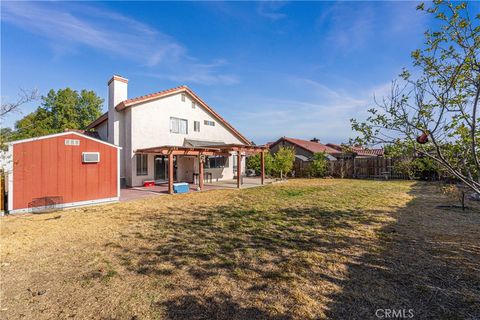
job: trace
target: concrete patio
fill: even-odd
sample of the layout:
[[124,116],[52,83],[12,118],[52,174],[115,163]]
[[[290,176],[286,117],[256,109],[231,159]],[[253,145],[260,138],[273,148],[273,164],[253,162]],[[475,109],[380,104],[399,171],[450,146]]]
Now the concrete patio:
[[[165,184],[161,184],[149,187],[141,187],[125,188],[120,190],[120,200],[121,202],[156,196],[164,195],[168,195],[168,183],[163,183]],[[204,186],[203,191],[213,190],[218,189],[233,189],[237,188],[237,180],[235,179],[226,180],[214,181],[210,183],[205,183]],[[257,187],[261,186],[261,181],[260,177],[244,177],[243,182],[241,186],[242,189],[247,188]],[[189,186],[189,192],[197,192],[198,185],[190,183]],[[276,179],[265,179],[264,184],[269,184],[273,183]]]
[[[209,187],[213,187],[217,189],[237,188],[237,180],[235,179],[228,179],[230,180],[225,180],[215,181],[211,183],[205,183],[205,186]],[[259,177],[243,177],[242,186],[241,184],[241,189],[256,187],[262,186],[261,182],[261,178]],[[269,179],[265,178],[264,183],[264,185],[273,183],[276,179]]]

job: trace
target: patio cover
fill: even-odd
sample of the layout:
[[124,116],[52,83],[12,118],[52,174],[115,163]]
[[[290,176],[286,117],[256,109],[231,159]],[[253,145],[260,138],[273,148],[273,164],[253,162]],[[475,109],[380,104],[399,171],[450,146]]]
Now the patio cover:
[[184,146],[196,147],[213,146],[218,146],[225,145],[225,142],[217,141],[209,141],[201,140],[185,139],[184,144]]
[[265,173],[264,166],[264,154],[267,149],[265,146],[260,146],[237,144],[223,144],[221,145],[214,145],[198,147],[192,146],[162,146],[139,149],[135,150],[134,153],[139,154],[149,153],[156,154],[168,155],[169,159],[169,182],[168,180],[169,188],[169,193],[173,193],[173,156],[190,155],[195,155],[199,157],[199,188],[203,189],[203,180],[204,160],[202,155],[217,155],[230,156],[230,152],[237,152],[237,188],[241,188],[241,165],[242,153],[246,155],[250,154],[261,153],[261,184],[264,184]]

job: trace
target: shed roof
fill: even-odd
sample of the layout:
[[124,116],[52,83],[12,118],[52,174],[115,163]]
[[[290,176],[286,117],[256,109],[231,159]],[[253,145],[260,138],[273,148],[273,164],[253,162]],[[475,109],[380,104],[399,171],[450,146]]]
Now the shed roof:
[[51,138],[67,135],[71,135],[71,134],[75,135],[92,140],[96,142],[111,146],[119,149],[123,149],[122,148],[113,144],[97,139],[85,134],[74,131],[66,131],[64,132],[36,137],[14,141],[7,143],[12,145],[22,143],[34,141]]
[[185,139],[184,144],[184,146],[200,147],[205,146],[217,146],[225,145],[225,142],[217,141],[196,140],[191,139]]

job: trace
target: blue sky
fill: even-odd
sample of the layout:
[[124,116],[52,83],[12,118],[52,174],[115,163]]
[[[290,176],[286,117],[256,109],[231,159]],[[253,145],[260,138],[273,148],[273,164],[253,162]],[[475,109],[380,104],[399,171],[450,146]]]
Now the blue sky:
[[[114,74],[119,74],[129,79],[129,98],[185,84],[191,88],[246,136],[259,144],[284,136],[307,138],[317,137],[323,142],[346,142],[351,135],[349,118],[363,118],[375,95],[380,96],[387,93],[391,82],[400,72],[403,67],[411,67],[410,52],[423,44],[423,32],[433,23],[426,15],[415,10],[416,2],[154,2],[1,2],[1,99],[14,100],[20,89],[38,88],[43,95],[51,88],[91,89],[106,99],[108,79]],[[37,105],[31,104],[7,118],[4,125],[10,126]]]

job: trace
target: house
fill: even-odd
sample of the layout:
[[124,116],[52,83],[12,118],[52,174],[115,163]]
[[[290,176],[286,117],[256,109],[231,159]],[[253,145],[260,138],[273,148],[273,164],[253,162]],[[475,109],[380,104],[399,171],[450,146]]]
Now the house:
[[[365,158],[380,157],[384,156],[384,149],[382,148],[370,149],[366,149],[361,147],[355,146],[350,146],[349,145],[348,150],[355,155],[355,158]],[[344,149],[341,145],[329,143],[325,145],[336,150],[345,152],[344,151]]]
[[354,159],[370,159],[384,156],[383,149],[366,149],[359,147],[349,147],[347,151],[341,145],[329,143],[323,145],[318,139],[306,140],[286,137],[282,137],[276,141],[268,144],[271,153],[276,153],[280,147],[293,147],[295,151],[295,158],[294,169],[297,175],[301,175],[311,163],[315,153],[325,152],[330,163],[330,174],[334,176],[347,177],[352,177],[356,176],[355,168],[356,164]]
[[[265,148],[251,145],[250,141],[222,117],[188,87],[182,86],[134,98],[128,98],[128,79],[115,75],[108,82],[108,111],[89,125],[87,129],[96,131],[101,139],[122,148],[120,154],[120,177],[122,186],[140,186],[146,181],[154,181],[158,184],[168,182],[170,193],[174,181],[189,182],[198,182],[202,188],[204,176],[216,180],[232,179],[242,175],[245,167],[244,156],[254,153],[262,152]],[[237,185],[240,186],[241,179],[237,179]]]
[[118,201],[120,195],[119,172],[120,148],[111,144],[78,132],[71,131],[66,132],[10,142],[9,146],[7,167],[8,177],[8,209],[10,213],[45,210],[88,205],[114,201]]
[[312,141],[293,138],[286,137],[282,137],[274,142],[268,144],[271,153],[275,153],[282,147],[290,147],[294,148],[295,154],[295,158],[294,169],[297,174],[301,173],[304,170],[308,167],[313,159],[314,154],[322,152],[326,153],[327,157],[330,161],[336,161],[338,156],[340,156],[342,152],[322,144],[316,139],[310,140]]

